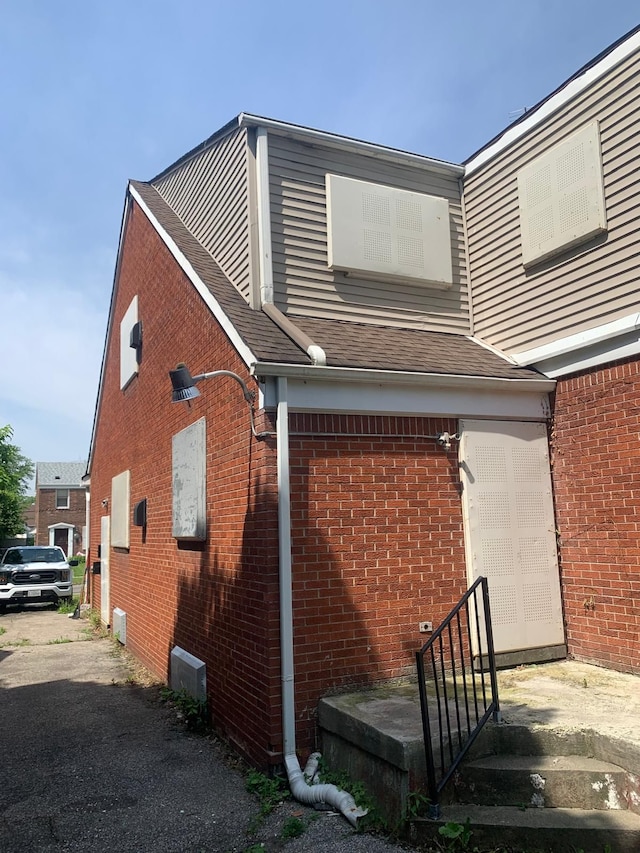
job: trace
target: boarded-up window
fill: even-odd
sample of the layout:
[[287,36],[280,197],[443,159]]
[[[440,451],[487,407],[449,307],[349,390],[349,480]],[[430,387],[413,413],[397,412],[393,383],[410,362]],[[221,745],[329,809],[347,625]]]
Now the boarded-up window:
[[598,124],[593,122],[541,156],[520,171],[518,175],[518,192],[523,263],[526,267],[588,240],[606,230],[606,221]]
[[332,268],[368,278],[408,280],[448,288],[452,283],[451,232],[447,199],[339,176],[326,174],[328,242],[328,266]]

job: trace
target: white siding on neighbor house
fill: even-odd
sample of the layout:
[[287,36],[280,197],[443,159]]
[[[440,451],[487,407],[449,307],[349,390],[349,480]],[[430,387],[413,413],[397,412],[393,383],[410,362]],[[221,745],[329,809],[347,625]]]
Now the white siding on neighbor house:
[[249,194],[247,130],[241,129],[216,142],[152,184],[194,236],[212,255],[223,271],[248,302],[250,298],[251,274],[250,261]]
[[[640,222],[640,153],[637,128],[640,117],[640,56],[636,53],[601,78],[592,86],[472,174],[465,182],[464,199],[469,247],[469,269],[473,295],[474,335],[509,353],[517,353],[610,322],[637,310],[640,252],[636,241]],[[583,244],[524,270],[522,261],[517,182],[518,171],[592,120],[598,120],[602,153],[607,232]]]
[[[388,162],[381,158],[308,144],[269,132],[269,161],[275,302],[287,315],[349,320],[382,325],[417,328],[466,334],[470,328],[463,228],[458,179],[419,168]],[[328,173],[445,198],[449,201],[453,273],[453,284],[449,289],[433,288],[426,284],[401,281],[373,281],[348,276],[328,268],[327,219],[325,177]]]

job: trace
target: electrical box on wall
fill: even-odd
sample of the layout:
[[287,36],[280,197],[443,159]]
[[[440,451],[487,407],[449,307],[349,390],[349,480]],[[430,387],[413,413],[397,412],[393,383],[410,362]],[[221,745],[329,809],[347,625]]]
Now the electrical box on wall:
[[449,287],[452,283],[452,257],[448,199],[330,174],[326,174],[328,243],[328,266],[364,278],[401,279],[432,286]]

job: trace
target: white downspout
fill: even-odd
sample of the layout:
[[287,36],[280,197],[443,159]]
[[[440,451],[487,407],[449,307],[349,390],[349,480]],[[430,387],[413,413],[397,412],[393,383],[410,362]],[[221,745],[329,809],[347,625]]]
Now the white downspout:
[[314,753],[310,758],[305,773],[301,770],[296,752],[293,632],[291,533],[287,378],[277,377],[277,455],[280,615],[283,744],[284,760],[291,791],[295,798],[306,804],[327,803],[341,812],[355,828],[358,818],[366,815],[366,810],[358,808],[352,796],[334,785],[320,784],[309,784],[315,774],[318,756]]

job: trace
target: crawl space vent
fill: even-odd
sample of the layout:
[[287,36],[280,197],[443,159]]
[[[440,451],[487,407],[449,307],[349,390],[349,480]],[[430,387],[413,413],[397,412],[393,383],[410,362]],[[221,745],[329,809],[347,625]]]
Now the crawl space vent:
[[122,645],[126,645],[126,628],[127,616],[126,612],[117,607],[113,609],[112,618],[112,629],[113,635]]
[[206,663],[176,645],[171,651],[170,660],[170,686],[172,691],[178,692],[185,690],[188,695],[198,700],[206,701]]

